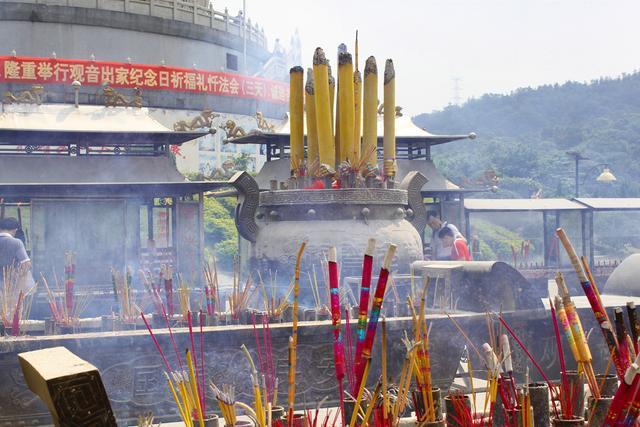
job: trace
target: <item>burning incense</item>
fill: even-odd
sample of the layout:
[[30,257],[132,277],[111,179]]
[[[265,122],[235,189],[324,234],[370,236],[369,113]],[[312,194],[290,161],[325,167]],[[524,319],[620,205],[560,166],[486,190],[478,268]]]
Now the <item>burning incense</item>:
[[258,286],[254,284],[251,276],[248,276],[243,288],[242,289],[239,283],[235,284],[231,294],[229,297],[229,301],[232,317],[235,320],[239,319],[241,314],[246,311],[250,300],[258,289]]
[[128,267],[123,274],[113,268],[111,268],[112,281],[114,284],[116,293],[115,295],[119,309],[117,313],[122,321],[128,323],[134,323],[140,312],[141,311],[139,306],[132,295],[131,288],[131,271]]
[[562,274],[557,272],[556,277],[556,282],[563,299],[561,305],[556,297],[556,310],[560,321],[564,330],[568,322],[570,329],[569,334],[565,331],[566,339],[573,338],[568,342],[573,353],[575,346],[575,352],[574,357],[579,366],[584,372],[591,392],[594,398],[599,398],[600,394],[592,364],[592,355],[577,311],[573,302],[570,297],[567,285]]
[[[556,341],[557,350],[560,364],[561,373],[562,390],[560,404],[561,402],[561,410],[563,419],[572,419],[573,414],[572,411],[572,403],[570,397],[570,392],[569,383],[567,375],[565,359],[559,330],[558,321],[556,315],[556,310],[550,297],[549,300],[550,307]],[[526,406],[523,410],[527,410]]]
[[396,103],[395,94],[395,70],[391,59],[387,59],[385,64],[384,79],[384,118],[383,155],[383,170],[385,178],[392,182],[395,177],[396,169],[395,161],[396,153],[395,116]]
[[374,300],[368,325],[362,352],[360,363],[357,367],[356,376],[356,383],[361,389],[366,381],[365,374],[367,370],[366,367],[371,358],[371,354],[378,321],[388,279],[390,272],[391,264],[397,248],[395,244],[390,244],[381,267],[374,297]]
[[[307,127],[307,159],[310,174],[315,176],[317,167],[319,161],[318,142],[315,93],[314,84],[314,78],[313,69],[309,68],[307,71],[307,79],[305,87],[305,104]],[[311,170],[311,165],[314,165],[313,170]]]
[[292,427],[295,399],[295,386],[296,364],[296,353],[298,334],[298,306],[300,270],[301,259],[306,243],[303,241],[299,249],[296,259],[294,278],[294,300],[293,311],[292,334],[289,345],[289,373],[288,380],[289,384],[288,397],[288,419],[289,427]]
[[291,170],[293,176],[298,176],[298,170],[304,159],[304,84],[303,80],[304,76],[304,69],[298,65],[290,69],[290,97],[289,101],[290,121],[290,150]]
[[223,416],[226,425],[235,426],[237,417],[235,407],[236,402],[235,399],[235,387],[230,385],[223,385],[221,390],[210,380],[210,387],[216,397],[219,408]]
[[342,416],[343,426],[345,422],[344,415],[344,392],[343,381],[345,374],[344,345],[341,332],[340,304],[338,271],[337,260],[337,251],[335,247],[329,248],[328,263],[328,269],[330,285],[332,321],[334,338],[333,346],[335,371],[339,392],[339,403]]
[[263,408],[261,393],[258,380],[258,373],[256,367],[252,358],[246,346],[243,344],[241,348],[245,355],[249,363],[251,369],[251,373],[250,375],[252,382],[254,397],[255,412],[257,416],[258,426],[261,427],[265,427],[265,412]]
[[362,151],[365,155],[367,164],[373,166],[377,166],[377,114],[378,92],[378,72],[375,57],[371,56],[366,60],[364,72],[363,97],[363,132]]
[[629,363],[628,358],[626,361],[620,352],[619,345],[617,341],[610,321],[602,303],[594,288],[585,273],[584,268],[579,259],[568,237],[562,228],[557,228],[556,233],[560,241],[563,245],[576,272],[584,292],[590,304],[604,337],[610,352],[613,356],[613,361],[619,380],[623,379]]
[[161,268],[162,276],[164,281],[164,285],[166,302],[167,309],[169,316],[173,317],[174,313],[173,290],[173,272],[171,266],[163,264]]
[[65,297],[65,301],[68,314],[73,311],[74,303],[74,294],[75,272],[75,253],[68,251],[70,252],[65,252]]
[[[367,316],[369,307],[369,300],[373,261],[376,239],[370,238],[364,255],[362,271],[362,277],[360,293],[359,310],[358,321],[356,331],[356,343],[355,366],[357,370],[361,361],[361,357],[365,339],[366,331]],[[352,386],[352,394],[357,391],[355,382]]]
[[319,164],[328,166],[331,169],[335,168],[336,160],[334,147],[332,117],[332,103],[330,98],[329,77],[328,62],[322,49],[318,47],[315,51],[313,61],[313,76],[315,87],[315,106],[319,156]]
[[361,160],[361,151],[362,105],[363,94],[362,93],[362,78],[360,73],[357,68],[357,50],[356,52],[356,69],[353,74],[354,96],[354,136],[353,153],[351,157],[353,162],[357,162]]
[[354,136],[355,124],[354,99],[354,86],[353,75],[354,73],[351,54],[342,51],[338,56],[338,101],[340,144],[340,156],[338,162],[341,163],[347,161],[355,162],[354,153],[355,140]]

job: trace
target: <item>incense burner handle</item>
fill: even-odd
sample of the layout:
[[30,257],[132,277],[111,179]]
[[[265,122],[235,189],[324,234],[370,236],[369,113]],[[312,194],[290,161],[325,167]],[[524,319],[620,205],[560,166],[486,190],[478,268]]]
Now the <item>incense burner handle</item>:
[[228,182],[239,192],[235,212],[235,223],[239,233],[242,237],[255,244],[259,228],[255,220],[255,216],[259,203],[259,187],[256,181],[246,172],[242,171],[235,174]]
[[407,219],[421,235],[427,224],[427,210],[423,202],[421,191],[422,187],[429,181],[422,173],[415,171],[411,171],[403,179],[398,188],[407,191],[408,195],[408,206],[413,211],[413,215]]

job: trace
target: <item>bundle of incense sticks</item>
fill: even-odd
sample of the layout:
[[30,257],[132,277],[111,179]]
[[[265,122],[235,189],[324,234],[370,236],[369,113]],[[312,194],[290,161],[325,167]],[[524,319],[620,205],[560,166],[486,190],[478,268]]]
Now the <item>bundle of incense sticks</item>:
[[[304,69],[298,66],[290,68],[290,171],[293,185],[299,188],[304,184],[309,188],[337,188],[371,186],[384,181],[393,182],[396,166],[395,121],[396,117],[395,94],[395,72],[391,60],[386,60],[384,78],[384,111],[378,109],[378,72],[375,57],[369,57],[366,62],[363,79],[358,66],[358,48],[356,39],[355,59],[343,44],[338,48],[338,83],[331,74],[331,68],[324,51],[317,47],[313,57],[313,68],[308,70],[306,84],[304,80]],[[384,115],[384,175],[380,176],[377,159],[377,125],[379,113]],[[305,116],[306,120],[308,151],[305,159],[304,138]],[[309,176],[316,180],[312,183],[306,182]],[[376,181],[366,181],[372,177]]]
[[591,394],[595,398],[600,398],[600,393],[592,363],[592,355],[577,311],[569,293],[569,291],[562,274],[558,272],[555,279],[560,293],[562,297],[556,296],[555,301],[555,311],[573,356],[578,365],[579,371],[584,372]]
[[228,299],[232,317],[235,320],[239,319],[242,312],[246,311],[247,308],[251,299],[254,295],[258,288],[253,282],[252,276],[248,277],[243,287],[238,279],[237,281],[234,275],[233,289]]
[[64,268],[65,276],[65,300],[67,312],[69,313],[73,311],[74,303],[74,294],[75,272],[76,265],[75,264],[75,253],[69,251],[65,253],[65,270]]
[[159,354],[166,369],[165,374],[168,386],[184,423],[188,427],[195,427],[194,418],[200,427],[205,427],[206,402],[205,398],[206,388],[205,380],[206,376],[206,369],[204,355],[204,345],[202,325],[202,315],[200,315],[200,357],[198,361],[193,330],[192,313],[188,312],[189,337],[191,349],[187,348],[185,352],[186,371],[181,359],[166,312],[163,310],[179,369],[173,369],[143,312],[139,313]]
[[274,362],[271,339],[271,335],[268,316],[262,315],[262,340],[260,337],[256,325],[256,316],[254,312],[252,318],[253,328],[258,358],[259,376],[262,380],[263,394],[265,402],[264,407],[268,405],[275,406],[277,401],[277,396],[278,380],[275,373],[276,369]]
[[254,404],[256,419],[258,427],[266,427],[266,423],[265,410],[269,404],[268,402],[263,402],[263,398],[259,381],[258,372],[251,356],[244,343],[241,347],[251,367],[250,377],[253,388],[254,398]]
[[208,315],[212,316],[216,311],[219,315],[221,311],[220,305],[218,276],[216,260],[213,257],[210,262],[204,264],[205,290],[204,294],[206,310]]
[[[408,298],[408,304],[412,313],[414,340],[417,346],[416,362],[413,367],[413,374],[416,379],[417,392],[413,393],[414,406],[418,422],[432,422],[436,421],[435,407],[431,390],[432,390],[430,359],[428,347],[428,338],[429,332],[426,326],[425,319],[425,306],[426,296],[429,280],[425,279],[421,296],[421,301],[419,313],[416,313],[414,305],[410,295]],[[420,410],[424,407],[424,413]]]
[[126,268],[124,273],[119,272],[115,268],[111,268],[111,273],[116,292],[116,298],[120,309],[118,314],[121,320],[126,323],[134,323],[141,311],[139,304],[135,300],[135,295],[132,291],[132,277],[130,268]]
[[163,264],[161,267],[161,279],[164,283],[165,295],[166,301],[166,305],[169,316],[173,316],[174,314],[173,286],[173,271],[170,265]]
[[235,393],[235,387],[231,385],[223,385],[221,391],[211,380],[209,385],[215,396],[226,425],[235,426],[237,420],[237,416],[235,406],[236,406]]
[[17,336],[21,334],[21,324],[28,319],[34,294],[36,290],[35,286],[30,289],[26,289],[27,272],[18,267],[9,266],[2,269],[2,287],[0,290],[0,317],[4,326],[11,328],[12,335]]
[[[517,391],[513,373],[513,366],[511,358],[512,351],[507,334],[502,334],[498,344],[491,317],[487,312],[487,321],[489,332],[489,340],[493,346],[488,343],[484,343],[481,351],[477,348],[455,319],[445,312],[456,328],[487,367],[487,381],[488,385],[485,392],[485,406],[479,413],[476,404],[476,392],[473,386],[473,378],[470,358],[467,358],[473,403],[473,412],[464,401],[464,397],[460,395],[451,395],[452,400],[457,398],[461,401],[454,405],[454,413],[449,415],[456,423],[462,426],[477,426],[492,425],[496,407],[497,395],[501,398],[504,414],[504,425],[516,427],[533,427],[533,418],[531,406],[531,399],[528,388],[529,379],[528,368],[525,373],[525,379],[520,392]],[[501,325],[515,341],[547,384],[553,401],[561,402],[561,414],[553,404],[553,408],[556,418],[562,419],[569,414],[577,394],[568,389],[568,382],[565,376],[560,387],[554,384],[544,372],[527,347],[499,313],[497,317]],[[557,331],[556,338],[560,336],[556,321],[553,328]],[[500,348],[497,353],[494,349],[497,344]],[[562,354],[562,349],[559,345],[559,354]],[[555,310],[553,314],[555,320]]]
[[[140,268],[139,273],[140,277],[144,285],[146,294],[148,295],[152,302],[156,315],[161,315],[163,311],[163,305],[158,288],[154,285],[151,271],[145,271]],[[112,275],[112,279],[115,287],[115,279]]]
[[589,278],[590,274],[587,274],[588,266],[586,263],[580,261],[568,237],[562,228],[557,228],[556,233],[557,237],[563,245],[572,264],[575,270],[581,285],[602,332],[612,358],[619,380],[623,381],[625,373],[630,364],[629,356],[626,346],[626,341],[623,345],[619,343],[613,330],[612,324],[603,305],[598,292],[597,287],[592,278]]
[[57,276],[54,271],[54,288],[52,291],[44,274],[40,272],[40,280],[43,284],[46,291],[46,295],[53,319],[58,325],[65,326],[73,326],[78,323],[80,316],[88,306],[92,297],[88,294],[74,295],[72,299],[74,303],[72,310],[69,312],[66,305],[67,297],[67,293],[65,288],[61,288]]
[[317,276],[315,268],[315,265],[312,266],[312,271],[307,273],[309,279],[310,287],[314,301],[314,307],[317,312],[320,312],[327,309],[327,305],[323,301],[320,294]]
[[366,333],[360,360],[356,367],[356,378],[357,392],[355,408],[349,424],[354,427],[356,423],[360,406],[370,367],[372,350],[381,309],[390,272],[391,264],[397,248],[395,244],[390,244],[381,267],[376,288],[370,317]]
[[177,274],[178,282],[178,299],[180,307],[180,311],[182,316],[182,321],[188,321],[189,314],[191,309],[191,289],[188,283],[183,279],[181,274]]
[[270,318],[277,318],[281,317],[283,313],[290,305],[288,301],[290,296],[293,292],[294,282],[292,281],[284,294],[278,298],[277,295],[276,283],[277,279],[277,272],[273,273],[269,271],[270,284],[267,288],[262,278],[260,271],[258,271],[259,281],[259,285],[262,291],[264,308]]
[[[358,320],[356,331],[356,346],[354,367],[358,370],[361,361],[361,357],[365,339],[367,319],[369,306],[371,280],[376,239],[370,238],[364,256],[362,268],[362,276],[360,292]],[[357,393],[355,381],[353,382],[351,392],[353,394]]]

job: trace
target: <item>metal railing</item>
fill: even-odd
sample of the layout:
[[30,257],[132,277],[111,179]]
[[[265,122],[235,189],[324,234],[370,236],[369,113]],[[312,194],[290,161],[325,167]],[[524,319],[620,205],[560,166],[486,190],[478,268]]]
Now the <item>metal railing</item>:
[[90,8],[146,15],[196,24],[205,26],[230,33],[241,37],[245,36],[248,42],[252,42],[266,49],[267,45],[264,29],[252,23],[250,19],[244,20],[242,16],[232,16],[226,8],[222,11],[214,10],[210,3],[200,0],[200,5],[198,0],[187,1],[177,0],[21,0],[19,2],[51,5]]

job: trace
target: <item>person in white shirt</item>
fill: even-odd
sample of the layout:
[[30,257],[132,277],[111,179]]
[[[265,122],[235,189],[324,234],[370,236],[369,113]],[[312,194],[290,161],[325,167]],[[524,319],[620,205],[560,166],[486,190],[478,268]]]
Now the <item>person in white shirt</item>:
[[451,260],[451,247],[444,247],[442,240],[438,237],[438,233],[444,228],[447,228],[451,230],[455,239],[461,239],[466,240],[455,225],[454,225],[442,220],[437,212],[430,209],[427,213],[427,223],[432,230],[431,245],[431,254],[433,260]]
[[19,267],[28,270],[30,267],[30,261],[23,243],[15,237],[19,227],[19,222],[14,218],[9,217],[7,218],[0,219],[0,270],[10,267]]

